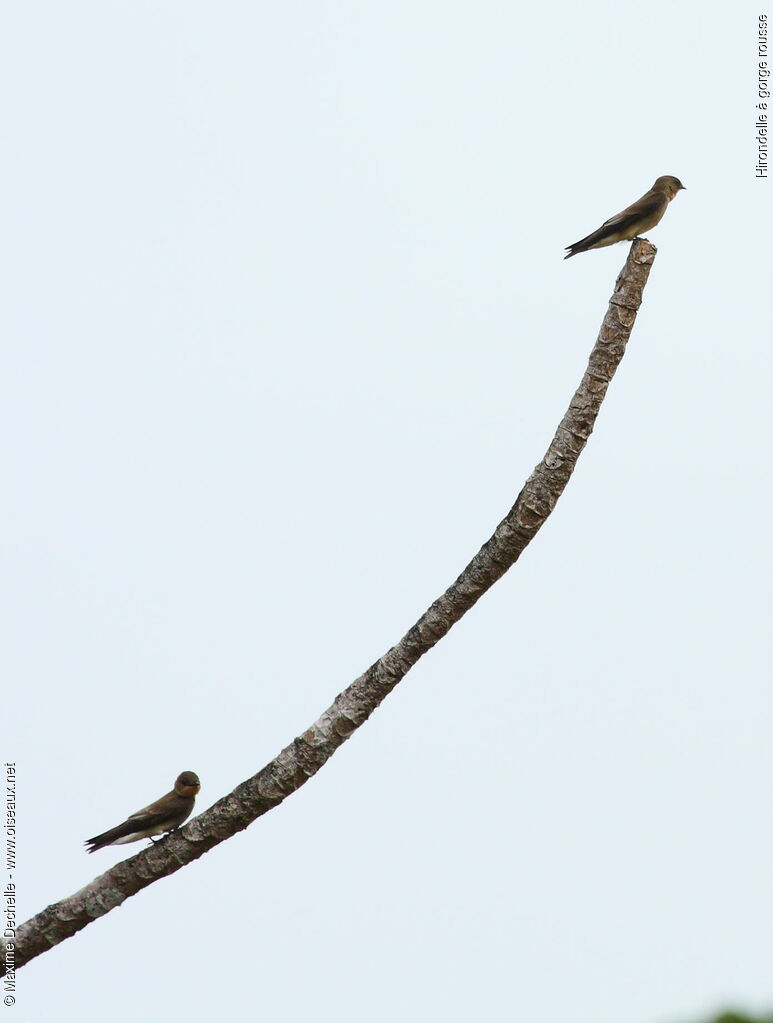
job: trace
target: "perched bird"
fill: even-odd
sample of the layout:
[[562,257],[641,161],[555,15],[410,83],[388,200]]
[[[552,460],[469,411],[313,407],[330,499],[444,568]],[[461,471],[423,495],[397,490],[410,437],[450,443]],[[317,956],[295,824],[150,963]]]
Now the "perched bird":
[[659,223],[669,203],[679,191],[685,188],[677,177],[669,175],[658,177],[650,190],[634,203],[621,212],[610,218],[596,231],[567,247],[566,259],[581,252],[610,245],[620,241],[635,239],[640,233],[650,229]]
[[116,845],[129,843],[161,834],[175,829],[187,819],[193,810],[195,798],[200,789],[200,780],[194,772],[186,771],[179,775],[174,785],[174,789],[153,803],[131,815],[125,822],[109,830],[86,841],[87,851],[91,853],[108,845]]

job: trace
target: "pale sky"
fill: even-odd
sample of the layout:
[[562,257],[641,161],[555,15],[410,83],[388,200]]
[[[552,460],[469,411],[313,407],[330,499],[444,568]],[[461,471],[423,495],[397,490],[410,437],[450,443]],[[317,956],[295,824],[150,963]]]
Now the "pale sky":
[[307,786],[256,824],[20,970],[11,1021],[264,1020],[695,1023],[726,1005],[773,1007],[770,622],[770,181],[755,180],[757,8],[665,3],[347,2],[72,2],[7,5],[0,47],[3,106],[3,650],[3,758],[18,766],[20,921],[77,890],[141,845],[84,853],[81,843],[167,791],[182,769],[201,775],[200,812],[264,765],[416,620],[486,540],[543,454],[583,371],[628,245],[562,260],[563,248],[639,197],[663,173],[686,184],[650,237],[659,249],[629,348],[568,491],[522,560],[406,678],[379,711]]

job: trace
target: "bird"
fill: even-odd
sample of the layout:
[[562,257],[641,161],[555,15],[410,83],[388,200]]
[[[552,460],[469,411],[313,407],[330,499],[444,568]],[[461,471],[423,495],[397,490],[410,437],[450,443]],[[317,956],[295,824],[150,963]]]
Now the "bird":
[[657,178],[652,188],[639,199],[621,212],[604,222],[600,228],[579,241],[567,246],[567,253],[565,259],[587,250],[604,247],[621,241],[634,239],[641,233],[650,229],[659,223],[671,201],[679,191],[686,188],[677,177],[665,175]]
[[176,779],[173,790],[147,806],[128,817],[126,821],[109,830],[86,841],[87,851],[91,853],[106,846],[124,844],[152,837],[175,829],[189,817],[193,809],[196,796],[200,789],[200,781],[196,773],[184,770]]

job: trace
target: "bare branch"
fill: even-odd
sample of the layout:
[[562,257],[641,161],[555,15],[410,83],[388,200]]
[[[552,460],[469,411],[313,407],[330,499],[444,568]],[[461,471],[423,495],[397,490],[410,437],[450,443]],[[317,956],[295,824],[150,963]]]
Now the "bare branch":
[[546,453],[525,484],[510,512],[452,585],[435,601],[403,638],[343,691],[323,714],[270,763],[177,832],[115,866],[75,894],[43,910],[18,928],[11,953],[15,969],[61,942],[157,880],[175,872],[240,831],[301,787],[369,716],[415,664],[513,564],[544,523],[564,489],[590,435],[609,384],[623,356],[642,299],[642,295],[657,249],[646,240],[635,240],[618,279],[586,371]]

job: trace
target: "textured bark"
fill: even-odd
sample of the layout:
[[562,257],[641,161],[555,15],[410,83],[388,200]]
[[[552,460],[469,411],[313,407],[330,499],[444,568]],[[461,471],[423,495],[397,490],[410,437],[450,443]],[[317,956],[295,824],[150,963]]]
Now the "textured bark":
[[309,728],[260,771],[177,832],[111,868],[75,894],[49,907],[17,928],[14,966],[18,968],[72,935],[157,880],[175,872],[236,833],[244,829],[302,786],[371,714],[411,668],[513,564],[544,523],[564,489],[590,435],[609,384],[623,356],[642,299],[642,295],[657,249],[646,240],[635,240],[618,279],[586,371],[546,453],[525,484],[511,510],[453,584],[436,600],[401,640],[347,687]]

